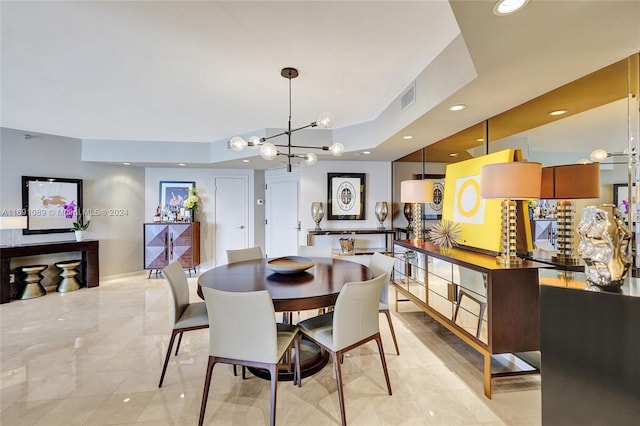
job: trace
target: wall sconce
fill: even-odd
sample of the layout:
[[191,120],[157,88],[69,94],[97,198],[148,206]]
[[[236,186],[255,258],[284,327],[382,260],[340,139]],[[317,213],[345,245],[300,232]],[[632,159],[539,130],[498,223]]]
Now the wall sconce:
[[9,242],[9,246],[13,247],[17,245],[19,241],[19,237],[16,235],[16,231],[20,229],[27,229],[27,216],[2,216],[0,219],[0,229],[4,230],[8,229],[12,230]]
[[401,202],[406,203],[413,203],[413,228],[414,240],[422,239],[422,224],[421,203],[433,202],[433,182],[425,180],[408,180],[401,182]]
[[541,177],[541,163],[517,161],[511,162],[490,164],[482,166],[480,172],[480,198],[503,198],[502,202],[501,251],[500,255],[496,258],[499,264],[508,266],[522,264],[522,260],[516,256],[517,242],[517,225],[516,200],[540,199]]
[[571,199],[577,199],[600,198],[600,171],[599,163],[592,163],[588,164],[573,164],[542,168],[541,192],[540,199],[556,199],[560,200],[557,204],[557,243],[558,254],[552,257],[552,260],[568,265],[574,265],[579,264],[580,258],[575,255],[573,250],[574,232],[574,222],[575,210]]

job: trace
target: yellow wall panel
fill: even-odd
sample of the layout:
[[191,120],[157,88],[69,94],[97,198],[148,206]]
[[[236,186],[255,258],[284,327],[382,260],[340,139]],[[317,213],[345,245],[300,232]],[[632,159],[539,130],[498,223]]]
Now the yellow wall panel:
[[[461,230],[462,245],[495,253],[499,253],[501,249],[500,239],[501,233],[501,199],[480,199],[480,169],[483,165],[518,160],[521,156],[520,150],[508,149],[502,151],[448,165],[446,169],[443,210],[443,219],[448,219],[460,224]],[[524,221],[518,220],[519,224],[524,223],[525,229],[518,228],[518,233],[526,234],[527,246],[529,250],[531,237],[528,216]],[[526,202],[522,202],[523,206],[526,206]]]

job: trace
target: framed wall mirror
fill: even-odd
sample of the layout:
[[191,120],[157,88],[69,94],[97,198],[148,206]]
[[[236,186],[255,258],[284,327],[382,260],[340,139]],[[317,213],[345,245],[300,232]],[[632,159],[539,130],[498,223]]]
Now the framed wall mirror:
[[[576,215],[578,221],[584,205],[613,202],[613,184],[627,182],[631,190],[627,197],[640,207],[639,185],[630,185],[638,180],[639,124],[640,120],[638,94],[640,75],[638,64],[640,55],[635,54],[611,65],[466,129],[456,134],[425,147],[426,157],[431,161],[439,161],[441,165],[428,164],[426,173],[443,173],[446,164],[510,148],[520,148],[527,160],[540,162],[545,166],[575,163],[580,160],[589,160],[591,151],[600,148],[617,155],[611,156],[601,163],[601,195],[599,200],[580,200],[576,203]],[[394,193],[407,168],[419,167],[423,149],[398,160],[394,163]],[[630,208],[629,220],[637,223],[636,209]],[[554,116],[548,113],[562,110],[567,111]],[[622,154],[632,152],[631,156]]]

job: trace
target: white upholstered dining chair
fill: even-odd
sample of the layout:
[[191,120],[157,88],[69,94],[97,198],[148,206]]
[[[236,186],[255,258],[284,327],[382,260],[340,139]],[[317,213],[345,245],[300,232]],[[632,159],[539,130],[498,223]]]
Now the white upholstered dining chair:
[[275,426],[278,373],[278,364],[287,353],[291,357],[291,345],[295,346],[295,360],[294,383],[300,386],[299,343],[298,327],[286,324],[276,324],[273,301],[267,290],[248,292],[229,292],[203,287],[202,289],[209,313],[210,331],[209,354],[199,420],[199,425],[203,424],[213,370],[216,363],[236,364],[248,367],[268,369],[271,377],[270,414],[270,425]]
[[251,260],[261,259],[265,257],[264,256],[260,247],[256,245],[256,247],[247,248],[243,249],[232,249],[226,250],[228,262],[230,264]]
[[[298,323],[300,332],[332,355],[335,372],[342,424],[346,426],[346,419],[341,368],[341,359],[343,354],[372,340],[376,340],[389,394],[391,396],[392,392],[379,329],[379,304],[380,294],[386,278],[386,274],[381,274],[372,280],[346,283],[340,292],[333,311]],[[301,385],[301,377],[297,383]]]
[[386,276],[386,279],[380,295],[379,306],[379,312],[384,313],[387,319],[397,355],[399,355],[399,349],[391,317],[389,306],[389,285],[393,272],[395,258],[376,252],[372,256],[368,266],[373,272],[375,277],[385,272]]
[[205,302],[201,302],[189,303],[189,290],[188,281],[182,266],[178,261],[174,261],[162,270],[169,284],[173,311],[173,328],[162,371],[158,387],[162,386],[175,338],[179,335],[175,353],[177,355],[184,332],[193,330],[209,328],[209,321]]
[[[265,258],[259,245],[254,247],[247,248],[241,249],[230,249],[226,250],[228,262],[228,264],[232,264],[251,260],[255,260]],[[245,379],[246,377],[246,367],[242,365],[242,378]],[[233,368],[234,376],[237,375],[236,365],[234,364]]]

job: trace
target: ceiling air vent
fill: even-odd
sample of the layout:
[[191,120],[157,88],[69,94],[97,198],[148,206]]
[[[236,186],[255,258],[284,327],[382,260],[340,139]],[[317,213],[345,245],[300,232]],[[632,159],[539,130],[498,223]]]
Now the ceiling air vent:
[[402,94],[400,99],[401,103],[401,112],[408,108],[410,106],[415,102],[415,80],[403,94]]

